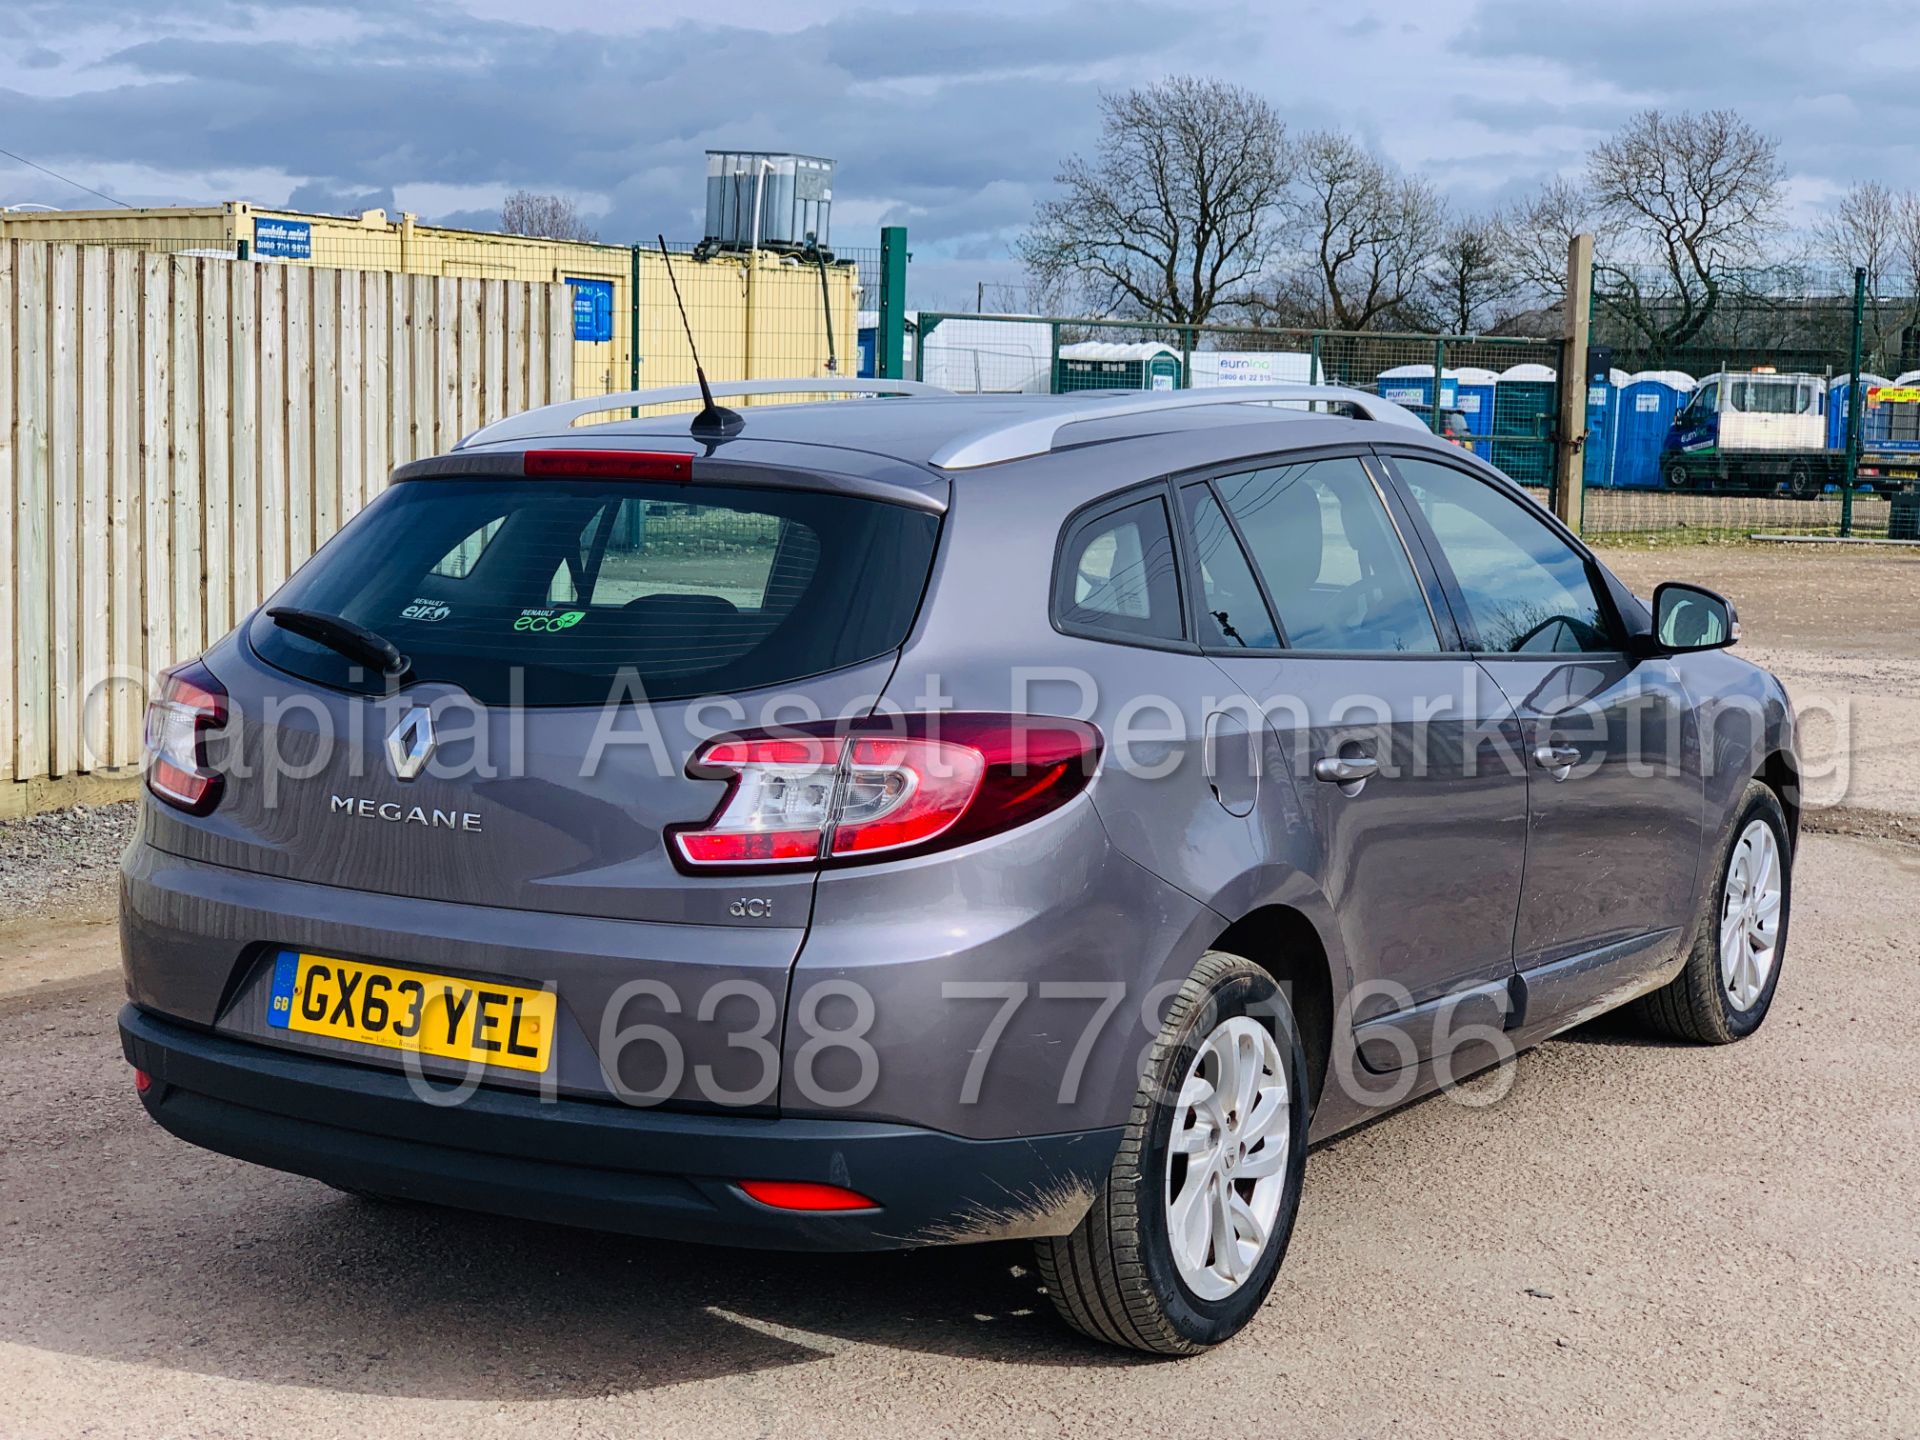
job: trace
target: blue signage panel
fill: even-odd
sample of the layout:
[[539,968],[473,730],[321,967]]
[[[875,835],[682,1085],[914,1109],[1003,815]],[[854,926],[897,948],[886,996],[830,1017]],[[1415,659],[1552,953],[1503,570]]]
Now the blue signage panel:
[[256,217],[254,224],[253,252],[256,257],[306,260],[311,258],[311,227],[310,222]]
[[568,277],[567,282],[573,289],[573,333],[575,341],[604,342],[612,340],[613,282]]

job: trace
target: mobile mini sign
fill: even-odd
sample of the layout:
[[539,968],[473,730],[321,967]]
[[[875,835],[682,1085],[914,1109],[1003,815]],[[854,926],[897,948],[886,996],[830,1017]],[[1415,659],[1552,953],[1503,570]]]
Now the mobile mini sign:
[[253,255],[260,258],[311,260],[311,226],[309,222],[260,217],[256,217],[254,222]]
[[573,336],[576,341],[593,343],[611,341],[612,334],[613,284],[609,281],[567,277],[567,283],[572,288],[573,310]]

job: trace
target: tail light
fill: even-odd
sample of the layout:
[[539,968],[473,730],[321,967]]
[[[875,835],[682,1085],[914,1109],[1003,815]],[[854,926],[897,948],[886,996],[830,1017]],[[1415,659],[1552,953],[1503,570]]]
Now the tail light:
[[714,814],[704,823],[672,829],[675,858],[686,869],[806,867],[821,863],[845,865],[948,848],[1018,826],[1060,807],[1082,790],[1095,771],[1102,743],[1098,729],[1083,722],[1045,717],[951,714],[882,717],[847,728],[800,726],[774,734],[729,736],[710,742],[697,753],[688,770],[696,778],[727,779],[730,787]]
[[147,783],[152,794],[170,805],[196,815],[206,815],[219,803],[224,778],[210,767],[206,752],[206,734],[225,726],[228,716],[227,691],[197,659],[162,674],[159,692],[149,706],[146,719]]

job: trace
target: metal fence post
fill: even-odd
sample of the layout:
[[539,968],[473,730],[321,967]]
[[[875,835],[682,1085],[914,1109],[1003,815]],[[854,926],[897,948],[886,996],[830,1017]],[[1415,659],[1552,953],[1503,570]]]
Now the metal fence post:
[[1854,274],[1854,286],[1847,437],[1842,483],[1840,536],[1851,537],[1853,526],[1853,494],[1858,474],[1862,441],[1863,397],[1861,391],[1864,319],[1867,273],[1865,267],[1856,267]]
[[1050,336],[1049,389],[1051,393],[1063,393],[1061,386],[1060,361],[1061,346],[1060,341],[1060,324],[1055,320],[1049,324]]
[[1194,330],[1184,328],[1180,331],[1181,343],[1181,369],[1180,388],[1193,388],[1192,369],[1192,360],[1194,348]]
[[[881,230],[881,280],[875,344],[875,371],[878,378],[904,379],[904,346],[906,309],[907,231],[905,227],[891,226]],[[916,374],[921,372],[916,345]]]
[[[944,317],[940,313],[922,311],[917,318],[913,378],[917,381],[924,381],[928,343]],[[905,378],[901,377],[884,377],[889,378]]]
[[[636,391],[641,388],[641,357],[639,348],[641,245],[635,244],[630,247],[629,310],[628,338],[629,350],[629,388]],[[630,409],[630,418],[638,418],[638,407]]]
[[1310,340],[1310,351],[1309,384],[1322,384],[1323,374],[1321,359],[1321,334],[1317,330],[1312,333]]
[[1442,404],[1442,378],[1445,360],[1445,341],[1437,337],[1434,343],[1433,384],[1430,409],[1431,429],[1436,434],[1443,434],[1444,426]]

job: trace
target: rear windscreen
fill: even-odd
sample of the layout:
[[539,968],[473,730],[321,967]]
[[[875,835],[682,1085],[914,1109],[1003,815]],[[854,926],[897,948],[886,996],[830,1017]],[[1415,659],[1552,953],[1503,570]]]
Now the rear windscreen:
[[[411,679],[459,685],[485,704],[599,705],[621,689],[658,701],[781,685],[885,654],[904,641],[928,577],[938,524],[935,515],[873,500],[818,491],[620,481],[456,479],[406,482],[391,487],[275,597],[273,603],[346,618],[390,640],[411,662]],[[248,634],[257,653],[277,668],[337,688],[379,692],[379,679],[332,650],[281,628],[261,612]]]

